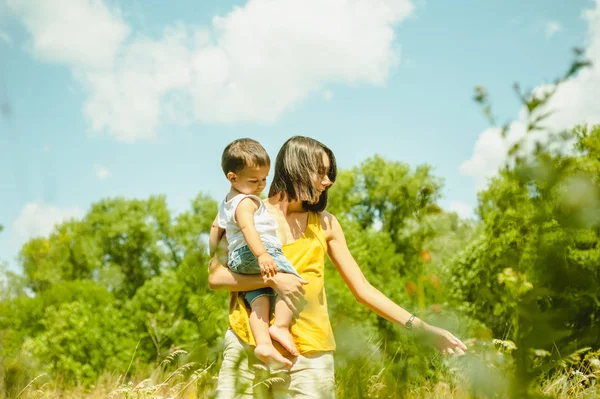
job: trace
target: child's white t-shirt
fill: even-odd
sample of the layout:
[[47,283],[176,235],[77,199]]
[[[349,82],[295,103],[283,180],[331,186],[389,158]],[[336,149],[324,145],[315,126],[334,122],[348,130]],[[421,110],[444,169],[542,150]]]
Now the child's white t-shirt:
[[277,236],[278,223],[269,213],[262,200],[258,197],[254,195],[238,194],[228,201],[225,199],[220,205],[218,215],[218,223],[219,227],[225,229],[226,235],[228,242],[228,250],[230,254],[235,250],[247,244],[238,224],[235,218],[235,213],[239,204],[244,198],[249,197],[259,204],[259,208],[254,212],[254,225],[262,241],[281,247],[281,243]]

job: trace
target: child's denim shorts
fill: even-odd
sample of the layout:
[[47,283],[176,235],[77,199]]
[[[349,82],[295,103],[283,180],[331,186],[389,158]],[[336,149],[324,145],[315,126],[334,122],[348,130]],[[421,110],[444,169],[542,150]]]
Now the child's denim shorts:
[[[240,274],[261,274],[260,266],[256,257],[246,245],[235,250],[230,254],[228,263],[231,271]],[[284,255],[280,247],[266,242],[263,242],[267,251],[275,261],[278,272],[290,273],[300,277],[296,270],[290,262]],[[249,305],[257,298],[265,295],[270,296],[274,296],[274,291],[268,287],[260,289],[241,293]]]

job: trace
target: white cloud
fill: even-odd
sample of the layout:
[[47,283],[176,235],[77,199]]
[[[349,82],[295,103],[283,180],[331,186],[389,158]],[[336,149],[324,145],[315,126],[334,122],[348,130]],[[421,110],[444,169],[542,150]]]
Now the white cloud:
[[[356,83],[383,84],[400,58],[393,27],[411,15],[414,7],[410,0],[304,0],[249,0],[244,6],[235,8],[224,16],[213,18],[212,25],[206,29],[179,24],[166,28],[161,38],[157,39],[136,35],[130,41],[124,41],[131,29],[123,21],[117,9],[107,7],[100,0],[81,2],[71,0],[67,3],[43,0],[10,0],[13,9],[33,36],[33,50],[41,59],[68,64],[89,95],[83,109],[94,131],[106,132],[118,140],[127,141],[154,137],[156,129],[165,117],[171,120],[174,114],[170,95],[175,91],[190,100],[190,108],[182,114],[183,123],[193,120],[210,123],[231,123],[245,121],[268,123],[275,121],[283,112],[312,93],[318,93],[326,83]],[[85,22],[75,24],[69,4],[77,2],[76,12]],[[96,43],[101,47],[100,54],[94,54]],[[82,28],[83,23],[91,33]]]
[[101,165],[95,165],[95,173],[96,177],[102,180],[106,179],[106,178],[110,177],[111,173],[110,170],[105,167]]
[[[543,123],[554,131],[569,129],[579,124],[585,124],[589,125],[600,124],[600,102],[597,97],[600,92],[600,0],[596,0],[594,9],[586,11],[584,15],[588,22],[588,46],[586,50],[586,57],[593,63],[592,67],[583,69],[577,76],[563,83],[543,110],[557,111]],[[488,178],[495,175],[500,167],[506,163],[508,148],[525,135],[525,114],[522,110],[517,120],[511,124],[505,142],[500,136],[500,129],[487,129],[483,131],[475,143],[473,155],[459,167],[461,173],[475,178],[478,189],[484,188]],[[536,141],[542,140],[546,137],[543,131],[533,134],[529,133],[525,148],[531,148]],[[551,85],[541,85],[533,91],[537,92],[549,89]]]
[[5,0],[8,11],[18,18],[31,34],[32,39],[31,48],[33,54],[43,60],[86,69],[111,68],[120,46],[129,33],[129,27],[123,22],[117,9],[106,6],[103,1],[97,0]]
[[471,176],[475,178],[477,191],[486,187],[489,178],[495,176],[499,168],[505,163],[509,148],[524,136],[525,132],[525,125],[520,121],[515,121],[510,126],[505,138],[501,137],[501,128],[489,128],[483,131],[477,140],[474,147],[474,152],[471,158],[460,165],[459,170],[463,175]]
[[334,92],[330,90],[325,90],[323,93],[323,97],[326,101],[330,101],[332,100],[334,96]]
[[453,201],[449,206],[449,210],[456,213],[460,218],[464,219],[473,218],[474,216],[473,208],[467,204],[461,201]]
[[558,22],[554,21],[547,21],[545,25],[545,34],[547,38],[551,38],[554,34],[561,31],[562,30],[562,26]]
[[78,207],[62,208],[57,207],[40,202],[28,202],[22,209],[19,215],[13,223],[12,228],[13,236],[18,243],[21,244],[32,238],[40,236],[46,236],[51,233],[55,225],[71,218],[79,218],[83,216],[82,210]]
[[159,42],[148,38],[139,38],[123,49],[123,54],[117,61],[115,69],[97,72],[89,72],[80,76],[90,95],[84,105],[84,111],[95,131],[107,131],[116,139],[127,142],[132,142],[141,138],[152,138],[161,119],[162,108],[161,99],[171,91],[188,89],[192,83],[191,54],[185,43],[188,38],[188,32],[184,26],[166,30],[163,38]]

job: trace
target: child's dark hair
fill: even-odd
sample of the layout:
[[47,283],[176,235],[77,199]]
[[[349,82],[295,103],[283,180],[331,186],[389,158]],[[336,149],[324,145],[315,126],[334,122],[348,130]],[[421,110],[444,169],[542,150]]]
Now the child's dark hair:
[[226,146],[223,152],[221,162],[222,168],[225,175],[230,172],[237,172],[248,166],[260,167],[270,165],[270,159],[268,154],[261,144],[255,140],[248,138],[242,138],[233,141]]

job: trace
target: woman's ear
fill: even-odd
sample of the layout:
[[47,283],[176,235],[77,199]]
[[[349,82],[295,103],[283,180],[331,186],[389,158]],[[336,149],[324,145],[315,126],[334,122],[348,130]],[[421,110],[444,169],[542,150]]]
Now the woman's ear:
[[226,176],[230,183],[235,183],[237,180],[237,175],[233,172],[228,172]]

